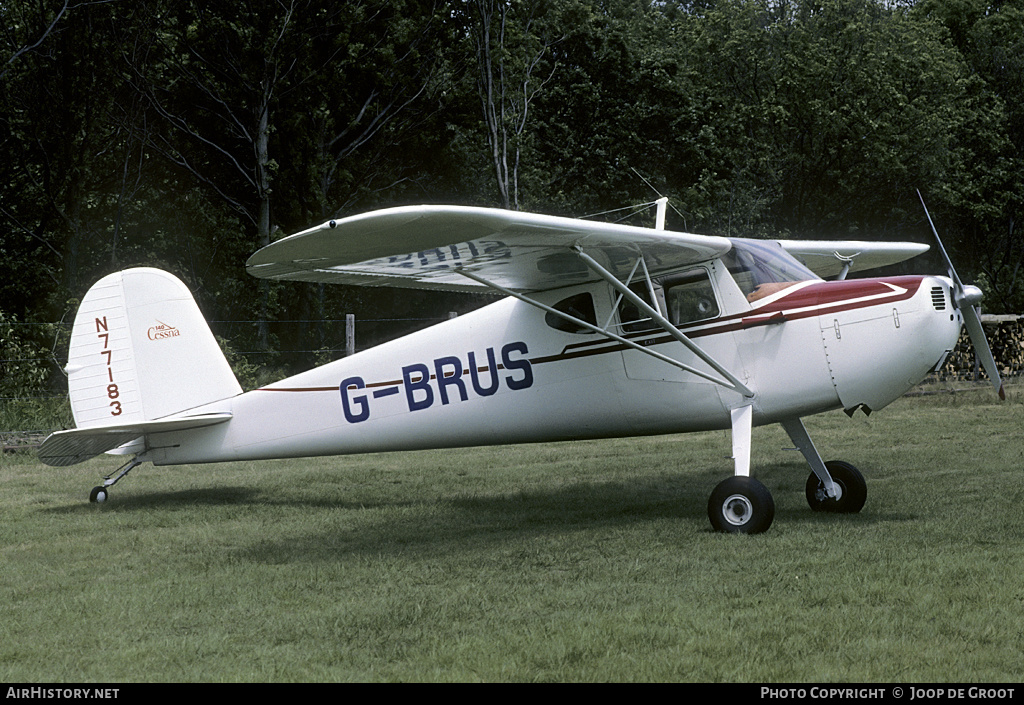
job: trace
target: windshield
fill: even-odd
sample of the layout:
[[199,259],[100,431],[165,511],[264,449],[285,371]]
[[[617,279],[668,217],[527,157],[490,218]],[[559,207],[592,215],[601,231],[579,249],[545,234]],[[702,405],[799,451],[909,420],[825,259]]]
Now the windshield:
[[776,241],[766,241],[737,238],[730,238],[733,248],[721,258],[749,302],[753,302],[789,287],[796,283],[821,279],[787,252]]

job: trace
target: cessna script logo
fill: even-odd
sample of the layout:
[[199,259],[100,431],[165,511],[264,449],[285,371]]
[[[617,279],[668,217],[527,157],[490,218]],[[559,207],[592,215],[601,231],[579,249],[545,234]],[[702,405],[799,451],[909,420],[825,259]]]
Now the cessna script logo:
[[173,326],[157,321],[157,325],[149,328],[147,332],[147,336],[149,340],[153,341],[177,337],[180,337],[180,331]]

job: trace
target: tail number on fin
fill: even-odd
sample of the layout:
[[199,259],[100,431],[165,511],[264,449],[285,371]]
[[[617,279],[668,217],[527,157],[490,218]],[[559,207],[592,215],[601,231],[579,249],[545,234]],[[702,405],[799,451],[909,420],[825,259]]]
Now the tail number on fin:
[[118,399],[120,395],[119,389],[114,377],[112,364],[112,352],[109,346],[109,331],[106,316],[101,318],[95,318],[95,322],[97,334],[97,338],[103,341],[103,348],[99,354],[105,357],[106,368],[109,383],[106,388],[108,398],[111,400],[109,405],[111,410],[110,416],[118,416],[122,414],[122,408],[121,403]]

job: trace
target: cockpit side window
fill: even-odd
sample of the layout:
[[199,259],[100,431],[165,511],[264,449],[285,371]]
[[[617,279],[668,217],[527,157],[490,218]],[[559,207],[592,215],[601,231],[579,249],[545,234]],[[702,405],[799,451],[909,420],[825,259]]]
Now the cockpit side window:
[[782,290],[796,283],[821,279],[774,242],[731,238],[733,248],[721,258],[749,302],[753,302]]
[[677,327],[686,324],[713,318],[721,315],[712,284],[707,270],[701,268],[663,279],[664,295],[668,320]]
[[[720,309],[708,271],[702,267],[659,279],[654,282],[654,292],[657,303],[652,303],[649,288],[645,282],[631,285],[630,289],[646,302],[654,307],[674,325],[679,326],[720,316]],[[656,330],[661,328],[629,300],[621,299],[618,306],[619,317],[624,333],[635,333]]]
[[[592,325],[597,325],[595,305],[592,295],[588,291],[561,300],[551,307]],[[572,333],[587,333],[592,331],[587,328],[556,314],[548,312],[544,318],[547,325],[557,330]]]
[[[655,330],[659,329],[659,325],[652,320],[648,315],[632,302],[621,297],[618,306],[618,312],[622,333],[637,333]],[[660,305],[661,294],[660,287],[655,283],[655,295],[660,300],[656,303],[651,301],[650,289],[645,281],[630,285],[630,290],[646,303],[657,310],[663,312],[664,306]]]

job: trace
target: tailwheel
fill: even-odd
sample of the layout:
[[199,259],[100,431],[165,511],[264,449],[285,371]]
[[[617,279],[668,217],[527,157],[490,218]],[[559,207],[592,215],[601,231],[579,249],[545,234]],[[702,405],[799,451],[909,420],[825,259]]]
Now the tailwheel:
[[770,527],[774,517],[774,502],[770,492],[761,482],[748,476],[732,476],[718,484],[710,496],[708,504],[708,513],[712,526],[719,532],[752,534],[764,532]]
[[838,497],[828,498],[824,483],[813,473],[809,476],[806,486],[806,498],[812,510],[835,513],[857,513],[864,507],[867,493],[866,481],[858,469],[845,461],[828,461],[825,466],[839,490]]
[[93,487],[89,499],[91,503],[101,503],[106,501],[109,497],[109,488],[126,476],[133,469],[144,462],[140,456],[137,456],[126,463],[117,470],[104,478],[104,485]]

